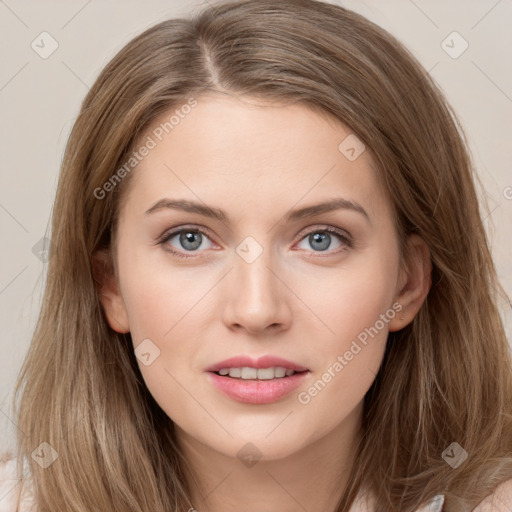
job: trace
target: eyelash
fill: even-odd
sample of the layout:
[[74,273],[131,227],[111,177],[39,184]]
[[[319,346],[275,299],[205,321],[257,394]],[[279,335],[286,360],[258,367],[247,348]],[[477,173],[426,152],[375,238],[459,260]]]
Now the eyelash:
[[[308,236],[314,233],[328,233],[332,235],[336,235],[345,246],[337,249],[335,252],[330,251],[326,253],[330,256],[334,254],[339,254],[349,248],[353,247],[353,241],[347,233],[337,228],[329,227],[318,228],[318,227],[305,233],[300,240],[301,241],[305,239]],[[210,238],[207,232],[203,229],[196,227],[186,227],[186,226],[174,231],[164,233],[158,240],[158,244],[162,246],[177,235],[183,232],[188,232],[199,233],[209,238]],[[179,258],[187,259],[190,258],[194,258],[197,256],[188,255],[173,249],[165,248],[166,251]],[[324,251],[311,251],[314,253],[321,253]],[[193,253],[197,251],[189,251]]]

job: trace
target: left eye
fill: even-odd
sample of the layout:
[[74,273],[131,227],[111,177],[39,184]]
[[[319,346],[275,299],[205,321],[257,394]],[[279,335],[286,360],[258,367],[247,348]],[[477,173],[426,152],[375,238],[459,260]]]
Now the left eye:
[[337,230],[330,228],[326,228],[324,229],[316,229],[305,236],[300,242],[304,241],[308,242],[315,252],[323,252],[330,248],[333,237],[338,239],[338,246],[331,249],[338,249],[344,246],[349,247],[351,246],[351,242],[348,236]]

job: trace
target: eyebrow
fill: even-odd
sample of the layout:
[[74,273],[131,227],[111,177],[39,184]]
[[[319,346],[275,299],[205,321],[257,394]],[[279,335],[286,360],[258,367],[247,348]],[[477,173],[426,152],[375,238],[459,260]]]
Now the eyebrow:
[[[293,210],[284,216],[285,222],[302,219],[308,217],[336,210],[346,210],[353,211],[362,215],[368,221],[370,221],[369,215],[363,207],[357,202],[340,198],[334,198],[327,201],[320,203]],[[181,199],[174,200],[167,198],[163,198],[158,201],[144,213],[148,215],[163,209],[168,209],[181,210],[190,213],[195,213],[207,217],[216,219],[224,223],[231,223],[230,219],[226,212],[221,209],[208,206],[197,202]]]

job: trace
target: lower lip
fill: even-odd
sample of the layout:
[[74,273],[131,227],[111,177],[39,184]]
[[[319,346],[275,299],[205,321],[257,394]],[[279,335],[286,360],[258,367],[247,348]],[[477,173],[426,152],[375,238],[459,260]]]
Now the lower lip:
[[286,396],[300,385],[304,380],[309,371],[296,373],[289,377],[277,378],[269,380],[246,380],[227,377],[218,375],[212,372],[208,372],[208,377],[214,386],[230,398],[239,402],[255,404],[267,404],[275,402]]

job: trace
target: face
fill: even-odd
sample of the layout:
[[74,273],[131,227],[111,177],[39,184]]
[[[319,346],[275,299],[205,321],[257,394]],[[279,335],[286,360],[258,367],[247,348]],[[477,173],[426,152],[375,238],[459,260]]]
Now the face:
[[[408,314],[406,274],[401,267],[393,215],[368,149],[363,150],[348,128],[299,104],[284,106],[249,98],[237,99],[217,93],[196,97],[197,104],[166,134],[161,127],[175,109],[152,126],[140,141],[156,143],[134,170],[122,207],[118,226],[116,259],[119,281],[106,290],[103,301],[111,327],[131,334],[139,366],[148,389],[182,434],[227,456],[235,457],[242,446],[251,441],[268,460],[284,457],[323,438],[362,413],[362,401],[381,364],[388,332],[400,328],[399,315]],[[336,208],[314,207],[331,202]]]

